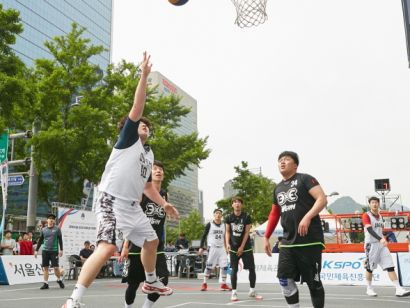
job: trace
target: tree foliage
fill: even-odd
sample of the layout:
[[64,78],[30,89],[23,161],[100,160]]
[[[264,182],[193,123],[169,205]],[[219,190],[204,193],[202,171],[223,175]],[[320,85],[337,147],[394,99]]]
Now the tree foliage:
[[[31,100],[14,100],[13,107],[21,112],[13,112],[14,121],[19,123],[20,129],[30,129],[33,122],[38,123],[39,131],[30,142],[35,146],[34,159],[40,175],[46,173],[51,174],[51,181],[44,182],[43,176],[39,186],[40,200],[70,203],[79,203],[83,195],[83,180],[98,183],[109,155],[118,135],[117,122],[128,113],[133,102],[134,93],[139,80],[139,65],[123,61],[117,65],[110,65],[104,73],[98,65],[92,63],[92,58],[103,52],[103,47],[91,45],[89,39],[83,38],[84,29],[74,23],[70,32],[45,43],[52,56],[48,59],[37,59],[32,74],[27,74],[26,80],[30,86],[28,91],[21,93],[31,92]],[[147,102],[144,116],[149,117],[154,126],[152,137],[150,143],[154,151],[156,159],[162,160],[165,166],[167,176],[163,185],[183,174],[185,169],[198,164],[209,156],[210,150],[206,149],[207,138],[199,138],[197,133],[179,136],[175,132],[182,119],[190,110],[179,105],[179,98],[174,96],[159,96],[155,88],[149,88],[147,92]],[[1,112],[8,110],[2,103]],[[7,111],[6,115],[11,115],[13,111]],[[14,28],[16,34],[19,28]]]
[[3,4],[0,4],[0,94],[0,133],[6,128],[17,129],[21,129],[26,122],[23,116],[29,108],[34,96],[29,81],[30,79],[29,72],[22,61],[15,55],[11,46],[15,44],[17,35],[21,33],[23,29],[19,16],[19,12],[12,9],[3,10]]
[[178,228],[169,227],[168,226],[166,230],[167,234],[167,242],[171,241],[174,244],[180,233],[184,233],[188,241],[201,239],[205,227],[203,225],[200,213],[196,210],[194,210],[186,217],[180,220]]
[[[272,200],[275,183],[270,179],[260,174],[254,174],[249,170],[247,162],[242,161],[240,166],[233,167],[237,175],[232,179],[234,189],[238,192],[237,195],[244,199],[244,203],[243,210],[251,215],[254,223],[262,223],[266,221],[271,209]],[[232,212],[231,202],[231,198],[219,200],[217,203],[218,207],[224,209],[224,212]]]

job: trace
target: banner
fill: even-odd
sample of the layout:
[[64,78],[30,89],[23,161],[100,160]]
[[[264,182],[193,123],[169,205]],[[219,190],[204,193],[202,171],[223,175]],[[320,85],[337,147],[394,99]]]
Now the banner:
[[[322,262],[321,279],[324,285],[366,285],[364,263],[365,257],[365,253],[322,253]],[[274,254],[270,257],[263,253],[254,253],[257,283],[278,283],[277,272],[278,254]],[[388,276],[389,275],[379,267],[373,271],[373,285],[378,286],[392,286],[391,282]],[[238,273],[238,283],[249,283],[248,270],[243,270],[242,261],[241,260]],[[396,253],[392,253],[392,258],[397,272],[397,257]]]
[[[44,282],[42,266],[41,268],[42,258],[39,254],[37,258],[31,255],[24,256],[14,255],[5,255],[0,257],[4,271],[6,277],[9,285],[20,284],[35,283],[39,283]],[[49,281],[56,281],[56,277],[54,271],[52,267],[49,267]]]
[[409,66],[410,68],[410,10],[409,12],[410,6],[410,0],[402,0],[402,4],[404,21],[405,30],[406,40],[407,51]]
[[399,266],[400,280],[402,286],[410,287],[410,253],[408,252],[406,253],[397,253]]
[[80,250],[84,248],[84,242],[88,240],[95,245],[96,239],[96,218],[94,212],[82,210],[78,210],[71,208],[64,208],[58,207],[58,217],[59,227],[62,233],[64,253],[61,259],[64,264],[64,268],[68,269],[68,257],[71,255],[79,255]]

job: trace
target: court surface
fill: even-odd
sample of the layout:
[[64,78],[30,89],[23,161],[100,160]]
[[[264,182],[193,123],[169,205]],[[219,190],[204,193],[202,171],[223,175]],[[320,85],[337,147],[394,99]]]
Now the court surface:
[[[217,281],[212,279],[208,285],[208,291],[204,292],[199,291],[201,280],[195,279],[177,279],[171,278],[170,284],[174,289],[174,294],[167,297],[161,297],[154,307],[214,308],[225,307],[287,307],[278,284],[257,284],[256,288],[259,294],[265,298],[261,301],[247,299],[248,284],[238,284],[239,302],[230,302],[230,292],[219,291]],[[0,285],[0,308],[60,308],[65,299],[70,295],[75,282],[71,280],[66,282],[66,288],[61,290],[55,282],[50,283],[50,290],[39,290],[40,284],[32,284],[8,286]],[[335,307],[346,308],[355,307],[390,308],[397,307],[410,308],[410,297],[400,298],[394,297],[394,287],[374,287],[379,296],[372,298],[365,295],[365,286],[325,286],[326,296],[326,307]],[[98,279],[90,288],[83,299],[86,308],[123,307],[125,284],[121,284],[119,279]],[[312,307],[307,286],[299,286],[301,307]],[[133,307],[141,307],[145,297],[139,290]]]

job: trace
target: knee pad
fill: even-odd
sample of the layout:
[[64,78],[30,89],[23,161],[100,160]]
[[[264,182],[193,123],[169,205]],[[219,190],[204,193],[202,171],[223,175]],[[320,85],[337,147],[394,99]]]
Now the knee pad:
[[295,294],[296,294],[298,290],[295,282],[293,279],[283,278],[279,278],[279,282],[282,290],[283,295],[286,297],[290,297]]
[[394,269],[394,267],[390,267],[385,270],[388,272],[394,272],[395,267]]

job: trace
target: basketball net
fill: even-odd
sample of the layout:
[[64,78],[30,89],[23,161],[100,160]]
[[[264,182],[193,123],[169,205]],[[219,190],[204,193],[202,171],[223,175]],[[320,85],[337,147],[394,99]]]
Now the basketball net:
[[267,0],[232,0],[236,8],[237,13],[237,17],[235,22],[240,28],[256,26],[265,22],[268,17],[266,13],[266,6]]

